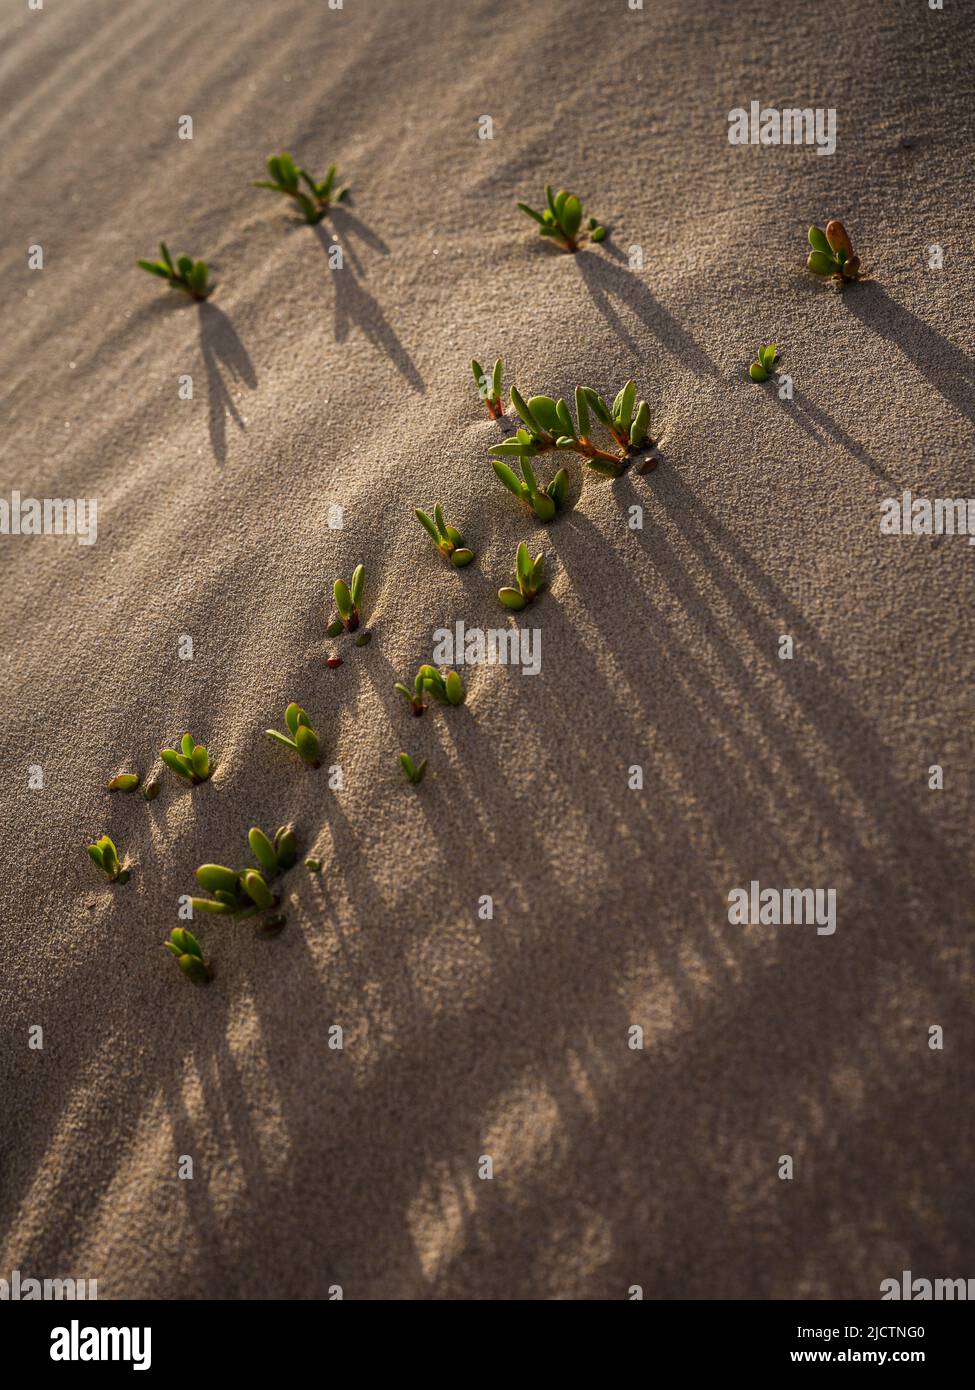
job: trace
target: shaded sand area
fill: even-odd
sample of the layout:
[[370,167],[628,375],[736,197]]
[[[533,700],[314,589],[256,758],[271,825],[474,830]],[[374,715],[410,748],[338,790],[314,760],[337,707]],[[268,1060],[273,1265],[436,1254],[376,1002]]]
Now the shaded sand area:
[[[972,15],[962,4],[853,0],[838,39],[813,7],[605,0],[297,3],[77,0],[0,15],[2,496],[98,498],[98,541],[0,536],[4,946],[0,995],[0,1275],[96,1277],[101,1297],[430,1297],[682,1297],[877,1298],[882,1278],[972,1276],[973,563],[966,538],[881,535],[882,499],[973,494]],[[612,395],[630,375],[651,404],[664,462],[610,483],[567,456],[574,506],[551,528],[535,527],[493,477],[486,452],[500,432],[477,402],[466,362],[502,357],[522,390],[567,396],[580,380]],[[246,829],[290,820],[325,873],[291,872],[286,931],[265,941],[245,922],[196,924],[217,976],[205,992],[184,981],[161,947],[199,862],[244,862]],[[485,665],[466,672],[468,703],[414,720],[392,686],[430,658],[439,625],[505,626],[496,597],[522,539],[547,552],[552,584],[525,620],[542,631],[541,673]],[[250,184],[280,148],[318,171],[337,159],[352,201],[316,230]],[[728,112],[749,102],[836,110],[837,152],[728,144]],[[837,931],[729,923],[728,892],[751,884],[836,890]],[[546,179],[574,190],[612,229],[604,245],[564,256],[536,237],[514,201],[539,202]],[[148,773],[187,727],[213,750],[212,783],[184,789],[167,773],[157,801],[108,796],[105,781],[128,767]],[[834,215],[850,228],[871,278],[841,295],[804,270],[806,226]],[[328,590],[362,560],[372,644],[326,669]],[[161,238],[215,266],[218,291],[198,309],[134,268]],[[312,713],[340,790],[263,737],[293,698]],[[439,500],[478,556],[464,573],[442,564],[411,512]],[[125,888],[100,883],[83,845],[107,830],[134,870]],[[778,342],[794,399],[747,381],[747,365],[761,343]],[[399,776],[399,749],[430,759],[418,792]]]

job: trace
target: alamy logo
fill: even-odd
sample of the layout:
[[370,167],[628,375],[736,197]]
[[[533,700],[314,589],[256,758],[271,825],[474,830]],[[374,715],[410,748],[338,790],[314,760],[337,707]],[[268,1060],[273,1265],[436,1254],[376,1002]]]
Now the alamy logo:
[[432,660],[435,665],[451,667],[482,664],[521,665],[523,675],[538,675],[541,664],[541,629],[513,628],[490,629],[466,628],[463,620],[456,622],[453,629],[439,628],[433,632],[434,646]]
[[884,1279],[880,1286],[883,1301],[892,1300],[921,1301],[946,1301],[975,1299],[975,1279],[936,1279],[912,1278],[911,1271],[902,1271],[900,1280],[893,1278]]
[[728,139],[732,145],[817,145],[817,155],[833,155],[836,148],[836,110],[832,108],[785,108],[780,111],[776,108],[762,108],[759,101],[752,100],[748,112],[743,108],[734,108],[728,115],[729,126]]
[[751,881],[749,888],[734,888],[728,892],[728,920],[733,925],[816,925],[818,935],[832,935],[836,928],[836,889],[827,889],[761,888],[759,881]]
[[148,1370],[151,1366],[151,1328],[81,1326],[77,1320],[72,1320],[69,1326],[54,1327],[51,1332],[50,1358],[55,1361],[132,1361],[134,1370]]
[[0,1278],[0,1301],[65,1300],[97,1300],[97,1280],[64,1278],[50,1279],[22,1278],[19,1269],[13,1269],[10,1280]]
[[97,537],[97,499],[50,499],[22,498],[20,491],[12,491],[9,501],[0,496],[0,535],[75,535],[79,544],[92,545]]
[[936,498],[914,497],[909,489],[899,498],[885,498],[881,503],[880,533],[886,535],[968,535],[970,545],[975,543],[975,498]]

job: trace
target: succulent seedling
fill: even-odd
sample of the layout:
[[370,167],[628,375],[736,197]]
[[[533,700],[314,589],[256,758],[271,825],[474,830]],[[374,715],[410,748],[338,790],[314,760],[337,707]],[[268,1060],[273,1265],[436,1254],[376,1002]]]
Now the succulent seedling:
[[267,189],[297,200],[309,224],[317,224],[327,213],[331,205],[340,202],[347,192],[347,188],[335,188],[337,165],[331,164],[321,182],[316,180],[303,168],[296,165],[289,153],[268,157],[266,164],[270,179],[255,182],[254,187]]
[[108,835],[102,835],[96,843],[87,846],[87,852],[92,861],[104,872],[109,881],[124,884],[129,880],[130,872],[122,867],[117,847]]
[[579,250],[581,243],[587,239],[598,243],[606,237],[606,229],[595,218],[589,217],[587,230],[580,231],[583,218],[583,211],[579,198],[563,190],[553,195],[551,185],[545,185],[546,207],[541,213],[521,201],[516,206],[540,225],[540,236],[554,239],[564,251],[573,253]]
[[167,280],[171,288],[177,288],[186,292],[196,301],[204,301],[212,291],[213,286],[208,283],[208,268],[205,262],[183,255],[179,256],[174,264],[165,242],[160,242],[161,261],[140,260],[136,262],[143,270]]
[[[594,388],[577,386],[575,393],[577,424],[573,419],[566,402],[541,395],[524,400],[515,387],[511,388],[511,401],[524,424],[513,438],[491,447],[489,452],[498,457],[517,456],[523,460],[552,449],[569,450],[580,454],[593,469],[608,476],[616,476],[624,469],[629,454],[652,445],[649,435],[650,409],[646,401],[636,402],[636,387],[632,379],[620,390],[610,408]],[[600,421],[618,445],[618,451],[613,453],[599,447],[590,436],[593,414]],[[510,481],[499,474],[507,487]]]
[[322,864],[319,858],[309,856],[304,861],[304,865],[308,872],[317,874],[321,872]]
[[542,574],[544,563],[544,554],[538,554],[533,561],[527,546],[522,542],[518,547],[516,558],[517,587],[504,587],[499,590],[498,596],[503,606],[514,611],[520,611],[533,601],[543,586]]
[[443,703],[456,706],[465,700],[465,691],[460,677],[454,670],[443,674],[431,665],[422,665],[417,672],[412,691],[403,683],[397,682],[394,688],[409,701],[414,716],[421,716],[427,707],[424,696],[430,694]]
[[422,759],[419,763],[415,763],[409,754],[402,751],[399,756],[400,764],[406,778],[412,785],[418,785],[422,782],[427,766],[427,759]]
[[552,520],[558,510],[564,506],[567,498],[569,479],[565,468],[559,469],[550,482],[540,491],[529,454],[520,456],[521,480],[511,467],[499,458],[492,459],[492,466],[501,483],[544,523]]
[[365,575],[364,566],[360,564],[354,569],[349,586],[341,579],[336,580],[333,589],[334,600],[338,611],[338,617],[331,622],[325,631],[329,637],[335,637],[343,631],[353,632],[358,629],[361,617],[360,607]]
[[753,382],[766,382],[772,373],[779,355],[775,345],[769,345],[759,348],[757,359],[749,366],[749,376]]
[[180,754],[169,748],[161,750],[160,756],[165,765],[183,779],[195,785],[207,780],[213,775],[207,748],[201,744],[196,744],[192,734],[188,732],[182,736]]
[[137,774],[125,773],[117,776],[108,783],[108,790],[129,793],[134,792],[139,785],[140,779]]
[[320,742],[306,711],[296,703],[291,702],[285,712],[285,721],[291,737],[271,728],[265,731],[267,736],[298,753],[305,763],[315,768],[320,767]]
[[297,860],[297,842],[293,827],[285,824],[276,831],[273,840],[266,836],[260,828],[252,827],[248,834],[248,842],[252,852],[265,871],[272,877],[291,868]]
[[498,358],[495,363],[490,380],[478,361],[472,358],[470,365],[480,396],[492,418],[499,419],[503,417],[504,411],[501,395],[503,364],[502,359]]
[[213,894],[213,898],[192,898],[193,909],[216,914],[250,916],[259,911],[267,911],[277,906],[278,901],[268,882],[293,867],[297,858],[297,843],[293,827],[287,824],[277,830],[272,840],[258,827],[252,827],[248,834],[248,844],[261,869],[245,869],[238,871],[216,864],[204,864],[197,869],[196,875],[199,886]]
[[170,934],[170,938],[162,944],[176,957],[177,965],[194,984],[205,985],[210,981],[211,973],[204,960],[201,948],[193,934],[184,928],[174,928]]
[[861,269],[860,257],[854,253],[851,241],[842,223],[835,219],[828,222],[825,231],[816,226],[811,226],[808,231],[808,241],[812,249],[807,260],[807,267],[820,277],[832,277],[842,282],[854,281],[859,278]]
[[458,530],[446,524],[440,504],[435,504],[433,519],[421,509],[415,509],[415,516],[433,540],[441,554],[457,567],[463,567],[471,563],[474,558],[474,553],[464,545],[464,537]]

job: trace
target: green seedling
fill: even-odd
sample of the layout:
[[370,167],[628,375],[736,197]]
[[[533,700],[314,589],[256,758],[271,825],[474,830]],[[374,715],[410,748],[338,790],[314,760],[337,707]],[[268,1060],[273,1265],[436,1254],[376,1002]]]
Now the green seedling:
[[321,860],[315,857],[309,857],[304,860],[304,867],[311,873],[317,874],[321,872],[322,866]]
[[544,563],[544,554],[538,554],[533,561],[528,548],[523,542],[518,545],[516,560],[517,587],[504,587],[499,590],[498,596],[503,606],[513,611],[520,611],[533,601],[543,586],[542,574]]
[[825,231],[816,226],[811,226],[808,231],[808,241],[812,249],[807,260],[807,267],[820,277],[831,277],[842,282],[857,281],[861,272],[860,257],[854,253],[851,241],[842,223],[835,219],[828,222]]
[[174,264],[165,242],[160,242],[161,261],[137,260],[138,266],[147,272],[167,280],[171,288],[178,288],[189,294],[195,301],[204,301],[212,291],[213,286],[208,283],[208,268],[205,262],[183,255],[179,256]]
[[127,793],[135,792],[141,780],[137,774],[119,774],[108,783],[108,791],[119,791]]
[[414,716],[421,716],[427,707],[425,694],[431,694],[441,702],[454,706],[461,704],[465,698],[465,692],[460,676],[454,671],[449,671],[444,675],[431,665],[422,665],[417,672],[412,691],[404,683],[398,682],[393,687],[406,698],[410,704]]
[[297,752],[305,763],[315,768],[320,767],[320,742],[306,711],[296,703],[292,702],[285,711],[285,721],[290,733],[290,738],[276,730],[269,729],[265,731],[268,737]]
[[327,637],[335,637],[343,631],[353,632],[358,629],[361,617],[360,607],[365,575],[364,567],[361,563],[354,569],[349,586],[341,579],[336,580],[332,590],[339,616],[330,623],[326,630]]
[[749,366],[749,376],[753,382],[766,382],[772,373],[779,355],[775,345],[768,345],[760,348],[756,360]]
[[248,834],[248,842],[251,850],[263,869],[272,877],[285,872],[293,866],[297,858],[297,844],[293,827],[288,825],[278,828],[272,841],[259,827],[252,827]]
[[317,182],[306,170],[296,165],[289,153],[268,157],[266,164],[270,179],[255,182],[254,186],[288,196],[296,200],[304,213],[306,221],[310,224],[317,224],[327,213],[331,205],[342,201],[348,190],[344,187],[335,189],[337,168],[335,164],[330,165],[323,179]]
[[440,504],[435,504],[433,518],[419,508],[415,509],[415,516],[433,540],[441,554],[457,567],[463,567],[471,563],[475,557],[473,552],[464,545],[464,537],[458,530],[446,524]]
[[162,944],[176,957],[178,965],[183,972],[195,985],[206,985],[210,981],[211,973],[205,962],[198,942],[191,932],[184,928],[174,928],[170,934],[170,938]]
[[193,911],[220,915],[251,916],[261,911],[269,911],[277,905],[277,900],[261,872],[250,869],[236,871],[225,866],[209,863],[200,866],[195,873],[200,887],[213,894],[212,898],[192,897],[191,902]]
[[520,456],[521,480],[512,468],[501,459],[492,459],[492,466],[501,483],[511,492],[542,522],[550,522],[567,501],[569,480],[565,468],[559,469],[551,481],[540,491],[529,454]]
[[516,206],[540,225],[540,236],[554,239],[564,251],[574,253],[586,239],[599,242],[605,238],[607,229],[594,218],[589,217],[586,231],[581,229],[583,218],[582,205],[577,197],[563,190],[553,195],[551,186],[547,185],[545,189],[547,207],[541,213],[521,201]]
[[212,774],[208,751],[203,745],[196,744],[191,733],[185,733],[181,741],[181,753],[168,748],[161,750],[160,756],[165,765],[180,777],[194,785],[198,784],[209,779]]
[[400,764],[406,778],[412,785],[418,785],[422,782],[427,766],[427,759],[422,759],[417,765],[407,752],[401,752],[399,756]]
[[87,846],[87,852],[92,861],[104,872],[109,881],[124,884],[129,880],[130,872],[122,867],[119,855],[116,846],[109,836],[103,834],[96,843]]
[[[511,388],[511,401],[523,423],[513,438],[491,447],[489,452],[497,457],[516,456],[524,460],[550,450],[567,450],[579,453],[594,470],[609,476],[617,476],[623,469],[630,453],[653,445],[649,437],[650,409],[646,401],[636,402],[636,385],[631,379],[620,391],[610,407],[593,388],[577,386],[575,393],[576,422],[564,400],[541,395],[525,400],[515,388]],[[590,436],[593,415],[604,426],[619,446],[615,454],[599,447]],[[510,479],[499,473],[504,486],[511,487]]]
[[504,411],[501,395],[503,366],[502,358],[497,358],[490,380],[478,361],[472,358],[470,365],[480,396],[492,418],[499,419],[503,417]]

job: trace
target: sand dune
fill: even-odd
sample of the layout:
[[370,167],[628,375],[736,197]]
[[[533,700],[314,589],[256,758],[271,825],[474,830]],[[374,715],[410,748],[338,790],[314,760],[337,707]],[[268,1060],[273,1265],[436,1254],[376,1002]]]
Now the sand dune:
[[[399,1298],[659,1298],[875,1298],[885,1276],[971,1276],[973,675],[972,551],[964,537],[882,536],[882,498],[971,494],[974,390],[971,194],[973,20],[962,5],[852,0],[838,34],[818,11],[660,0],[635,13],[621,0],[346,0],[341,12],[304,0],[82,2],[0,17],[3,496],[98,498],[98,541],[1,536],[5,956],[0,993],[0,1272],[97,1278],[101,1297]],[[552,528],[535,527],[493,478],[486,451],[501,435],[476,400],[466,362],[505,357],[507,383],[563,396],[581,380],[611,395],[631,375],[652,406],[662,466],[610,482],[569,458],[574,505]],[[292,870],[286,931],[265,941],[246,923],[197,923],[217,974],[207,991],[186,983],[160,948],[200,862],[241,860],[248,827],[292,821],[326,868],[320,880]],[[473,668],[465,706],[412,719],[392,683],[412,676],[441,625],[504,626],[496,596],[522,539],[547,553],[551,586],[525,620],[542,631],[542,671]],[[751,102],[836,109],[837,152],[728,144],[728,111]],[[279,148],[317,168],[338,160],[351,201],[313,230],[251,184]],[[727,893],[751,883],[836,889],[837,931],[729,924]],[[513,205],[540,200],[546,179],[578,191],[611,237],[573,257],[547,247]],[[169,774],[153,803],[104,792],[114,772],[159,769],[158,750],[189,728],[213,750],[213,782],[185,790]],[[804,270],[806,226],[834,215],[854,233],[871,278],[841,295]],[[362,561],[371,645],[326,669],[329,588]],[[215,266],[218,291],[197,309],[133,267],[161,238]],[[345,783],[338,791],[263,737],[293,698],[308,708]],[[478,554],[466,572],[442,565],[411,513],[438,500]],[[107,830],[134,868],[125,888],[100,884],[83,845]],[[777,342],[793,400],[746,380],[756,347]],[[417,792],[398,773],[400,748],[430,759]]]

